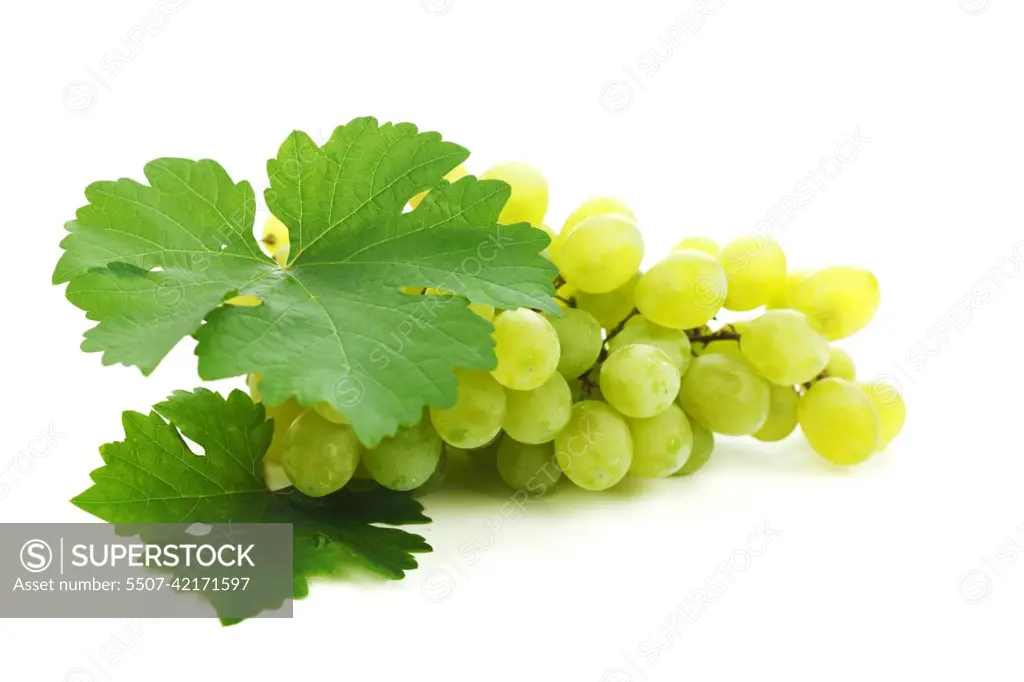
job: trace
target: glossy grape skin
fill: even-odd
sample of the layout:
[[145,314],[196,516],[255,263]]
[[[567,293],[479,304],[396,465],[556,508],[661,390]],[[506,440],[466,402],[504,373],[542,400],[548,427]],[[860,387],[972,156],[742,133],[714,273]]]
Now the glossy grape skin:
[[626,419],[632,437],[633,455],[629,473],[635,476],[657,478],[670,476],[679,470],[686,462],[690,455],[693,445],[693,435],[689,421],[681,409],[673,404],[655,417],[643,419]]
[[500,214],[498,222],[503,225],[508,225],[524,222],[537,226],[542,224],[547,211],[549,198],[548,184],[539,170],[528,164],[516,162],[495,165],[479,176],[485,180],[501,180],[511,185],[511,194]]
[[480,371],[459,371],[456,403],[448,409],[429,408],[430,420],[442,440],[458,448],[469,449],[482,447],[492,441],[501,429],[507,410],[505,391],[489,373]]
[[604,362],[600,371],[600,386],[602,394],[609,404],[625,416],[636,418],[650,418],[666,410],[673,402],[680,388],[680,372],[665,352],[654,346],[643,344],[632,344],[613,351]]
[[793,386],[784,386],[773,384],[770,387],[770,403],[768,416],[762,427],[752,434],[755,439],[765,442],[773,442],[782,440],[791,434],[797,426],[797,405],[799,397]]
[[692,448],[688,458],[684,464],[674,475],[681,476],[692,475],[707,463],[713,451],[715,442],[713,433],[695,421],[689,420],[692,436]]
[[395,436],[383,439],[376,447],[365,451],[363,458],[366,468],[377,483],[389,489],[400,491],[408,491],[422,486],[431,478],[438,466],[443,448],[441,439],[429,420],[423,419],[414,426],[400,428]]
[[723,246],[717,258],[726,274],[728,285],[728,292],[724,306],[727,310],[740,311],[751,310],[767,303],[773,299],[778,291],[784,288],[786,277],[786,259],[781,247],[773,240],[767,237],[750,235],[736,239]]
[[793,308],[793,301],[796,294],[803,282],[812,274],[811,270],[802,269],[800,270],[791,270],[787,271],[784,285],[777,290],[773,298],[767,305],[767,309],[780,309]]
[[793,310],[779,309],[766,311],[761,315],[745,324],[740,341],[740,352],[764,378],[775,384],[791,386],[812,380],[826,367],[829,357],[828,341],[812,325],[804,314]]
[[714,240],[703,237],[690,237],[682,240],[673,247],[671,251],[692,250],[700,251],[712,257],[716,257],[720,251],[720,247]]
[[756,374],[745,361],[721,353],[711,353],[695,357],[682,380],[679,395],[679,404],[690,418],[713,432],[728,435],[746,435],[754,433],[764,425],[770,409],[770,391],[768,382]]
[[628,320],[619,333],[608,342],[609,351],[614,351],[627,345],[634,344],[646,344],[660,348],[669,358],[681,373],[685,373],[692,356],[691,345],[687,336],[682,330],[671,329],[657,325],[641,315],[636,315]]
[[530,390],[543,384],[556,371],[560,356],[559,338],[552,324],[540,314],[526,307],[501,313],[494,321],[495,353],[497,357],[497,367],[490,373],[501,385],[516,390]]
[[288,228],[275,216],[271,215],[267,218],[262,229],[261,240],[269,255],[282,267],[286,265],[290,252],[290,241]]
[[856,368],[851,356],[845,350],[834,345],[830,345],[829,350],[830,351],[829,360],[824,370],[827,376],[831,376],[853,381],[856,379]]
[[555,449],[558,466],[573,483],[587,490],[604,490],[617,484],[627,473],[632,459],[632,441],[628,427],[622,416],[607,404],[588,400],[574,404],[570,421],[555,439]]
[[556,486],[563,475],[556,462],[553,442],[538,444],[525,444],[509,438],[504,438],[497,449],[497,470],[501,479],[513,489],[519,491],[524,491],[536,496],[548,493]]
[[[464,165],[460,164],[455,168],[448,172],[443,178],[448,182],[453,183],[469,174]],[[422,201],[427,195],[429,191],[424,191],[412,197],[408,202],[411,208],[416,209]]]
[[556,372],[540,387],[527,391],[517,391],[506,388],[506,415],[502,425],[509,438],[527,444],[537,444],[552,441],[567,423],[571,414],[572,396],[569,387],[564,377]]
[[545,317],[555,330],[559,340],[560,355],[556,370],[568,379],[578,377],[594,365],[604,343],[600,323],[588,312],[575,308],[565,308],[560,318],[545,314]]
[[281,462],[285,444],[285,435],[291,425],[305,409],[293,398],[280,405],[274,406],[265,406],[266,417],[273,420],[273,433],[271,443],[263,458],[264,479],[269,490],[275,490],[291,486]]
[[637,272],[644,254],[643,239],[634,221],[625,216],[614,214],[593,216],[578,224],[567,237],[562,240],[555,260],[565,280],[580,290],[595,294],[608,293],[626,284]]
[[340,490],[352,477],[359,463],[362,447],[351,426],[332,423],[324,419],[314,409],[305,409],[292,423],[285,434],[284,448],[281,457],[281,464],[288,478],[299,491],[310,497],[321,497]]
[[864,461],[881,447],[881,426],[878,413],[871,399],[855,384],[839,378],[827,378],[813,384],[798,401],[798,422],[811,447],[823,458],[835,464],[852,465]]
[[638,272],[624,285],[610,292],[603,294],[590,294],[580,290],[575,296],[577,308],[588,312],[595,317],[604,329],[609,330],[614,328],[632,312],[635,306],[635,291],[641,276]]
[[872,402],[879,417],[880,427],[880,437],[879,450],[884,449],[898,434],[903,428],[906,418],[906,408],[904,400],[897,389],[888,383],[876,380],[868,382],[855,382],[856,386],[862,390]]
[[635,305],[644,316],[656,324],[675,329],[690,329],[702,326],[714,317],[725,302],[727,289],[725,273],[717,261],[706,254],[698,251],[686,250],[673,253],[642,275],[635,291]]
[[577,225],[589,218],[601,215],[615,214],[624,216],[635,222],[636,218],[632,210],[624,203],[616,199],[608,197],[596,197],[587,200],[571,213],[563,225],[560,232],[555,236],[549,249],[553,259],[556,259],[562,245]]
[[805,313],[816,327],[831,341],[845,338],[857,332],[869,323],[877,310],[880,300],[880,290],[877,280],[873,274],[863,269],[845,266],[837,266],[816,271],[803,281],[793,298],[792,307]]

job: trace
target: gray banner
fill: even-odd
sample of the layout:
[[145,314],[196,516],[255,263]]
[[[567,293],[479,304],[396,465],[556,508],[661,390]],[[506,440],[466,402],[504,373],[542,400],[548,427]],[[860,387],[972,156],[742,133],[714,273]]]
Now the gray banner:
[[228,524],[206,525],[143,524],[127,525],[87,524],[28,524],[0,523],[0,618],[203,618],[241,619],[256,617],[292,617],[293,578],[292,563],[292,527],[287,524]]

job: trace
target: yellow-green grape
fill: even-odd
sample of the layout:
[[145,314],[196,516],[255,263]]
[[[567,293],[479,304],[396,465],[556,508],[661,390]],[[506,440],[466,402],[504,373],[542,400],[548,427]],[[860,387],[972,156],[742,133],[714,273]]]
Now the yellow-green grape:
[[718,313],[725,301],[727,288],[725,272],[715,259],[702,252],[690,250],[674,252],[642,275],[636,288],[635,297],[636,306],[645,317],[662,326],[677,329],[690,329],[702,326]]
[[571,411],[572,395],[566,380],[560,373],[556,372],[540,387],[527,391],[517,391],[506,388],[506,412],[503,428],[509,437],[522,443],[535,444],[552,441],[558,433],[567,424]]
[[797,404],[799,396],[793,386],[783,386],[772,384],[770,388],[770,403],[768,416],[763,426],[757,431],[752,434],[755,439],[766,442],[774,442],[784,439],[795,430],[797,423]]
[[679,395],[679,404],[687,415],[711,431],[727,435],[746,435],[754,433],[764,425],[770,409],[770,391],[768,382],[756,374],[749,364],[744,361],[725,354],[712,353],[695,357],[682,380]]
[[670,476],[679,470],[689,458],[693,444],[693,435],[689,421],[679,407],[672,405],[667,409],[654,417],[643,419],[626,418],[632,438],[633,456],[629,471],[633,476],[658,478]]
[[[460,164],[460,165],[448,172],[444,177],[449,183],[453,183],[465,176],[469,174],[464,165]],[[427,195],[429,191],[424,191],[412,197],[408,203],[414,209],[418,207],[418,206]]]
[[264,224],[261,236],[261,240],[269,255],[273,258],[283,267],[287,262],[290,250],[289,229],[276,216],[270,215]]
[[588,370],[595,364],[604,342],[600,323],[588,312],[575,308],[567,308],[562,311],[562,317],[544,315],[555,330],[559,341],[560,355],[556,370],[566,378],[576,378]]
[[307,409],[296,418],[286,432],[284,449],[281,458],[281,464],[288,478],[299,491],[311,497],[321,497],[340,490],[352,477],[359,463],[362,447],[351,426],[332,423],[322,418],[315,410]]
[[766,304],[773,299],[778,291],[784,288],[786,279],[786,259],[781,247],[771,238],[756,236],[745,236],[732,241],[723,246],[717,257],[727,277],[727,294],[724,307],[734,311],[747,311]]
[[776,384],[791,386],[809,381],[817,376],[827,365],[829,358],[828,342],[812,325],[804,314],[795,310],[779,309],[767,311],[745,325],[740,342],[740,349],[743,355],[764,378]]
[[878,308],[880,297],[878,281],[869,271],[854,267],[836,266],[814,272],[801,284],[794,298],[792,307],[805,313],[829,340],[833,341],[850,336],[868,324]]
[[335,424],[349,424],[348,419],[329,403],[325,401],[321,401],[314,405],[314,410],[323,418]]
[[265,406],[266,417],[273,420],[273,433],[271,443],[263,459],[264,480],[269,490],[276,490],[292,486],[282,466],[282,456],[285,445],[285,435],[291,425],[305,409],[292,397],[282,404],[275,406]]
[[262,304],[262,300],[256,296],[250,295],[238,295],[224,301],[225,305],[231,305],[241,307],[256,307]]
[[803,282],[812,274],[811,270],[802,269],[787,271],[785,284],[776,291],[775,295],[767,305],[768,309],[793,308],[793,302],[795,296]]
[[624,418],[610,406],[601,402],[588,400],[574,404],[569,422],[555,438],[556,461],[559,467],[572,482],[584,489],[597,491],[611,488],[627,474],[632,460],[632,439]]
[[884,449],[898,434],[902,429],[906,419],[906,406],[900,393],[894,386],[882,381],[854,382],[865,393],[874,405],[880,420],[880,439],[879,450]]
[[494,320],[495,353],[497,357],[497,367],[490,373],[503,386],[516,390],[530,390],[538,387],[548,380],[556,370],[559,362],[560,348],[558,335],[551,323],[540,314],[526,307],[501,313]]
[[[442,446],[441,454],[434,471],[427,480],[427,481],[412,491],[413,496],[418,497],[429,494],[441,489],[447,477],[449,466],[448,449]],[[359,472],[357,469],[357,477]]]
[[562,245],[577,225],[592,217],[600,215],[616,214],[627,217],[635,222],[636,217],[632,210],[624,203],[617,199],[608,197],[595,197],[587,200],[571,213],[563,225],[561,230],[554,239],[550,248],[551,257],[556,257],[560,250]]
[[673,247],[671,251],[690,250],[695,250],[703,252],[712,257],[716,257],[720,250],[719,246],[713,239],[702,237],[690,237],[682,240]]
[[881,425],[878,413],[871,399],[855,384],[839,378],[827,378],[813,384],[797,402],[798,422],[811,447],[823,458],[835,464],[852,465],[864,461],[880,448],[881,440]]
[[505,225],[526,222],[534,226],[542,224],[548,207],[548,184],[537,168],[524,163],[513,162],[496,165],[484,172],[480,177],[486,180],[502,180],[511,186],[511,195],[501,212],[498,223]]
[[579,291],[574,295],[578,308],[588,312],[595,317],[604,329],[609,330],[613,329],[635,309],[635,291],[641,277],[638,272],[624,285],[610,292],[603,294],[595,294]]
[[667,354],[658,347],[644,344],[625,345],[610,354],[600,369],[600,386],[602,394],[609,404],[625,416],[636,418],[650,418],[666,410],[673,402],[678,393],[680,385],[680,373]]
[[856,369],[855,364],[851,357],[845,350],[834,345],[830,345],[829,350],[829,361],[825,368],[826,375],[841,378],[853,382],[856,378]]
[[438,466],[441,456],[443,446],[440,438],[429,420],[423,419],[414,426],[400,428],[394,437],[383,439],[378,446],[365,451],[363,458],[367,469],[375,481],[381,485],[392,490],[405,491],[415,489],[423,485],[431,478]]
[[633,344],[646,344],[660,348],[669,358],[681,374],[685,372],[689,364],[692,354],[690,341],[683,330],[671,329],[657,325],[641,315],[637,315],[629,319],[620,332],[611,339],[608,343],[609,350],[614,351],[625,346]]
[[553,443],[531,444],[522,443],[510,438],[504,438],[497,449],[497,471],[504,482],[516,491],[524,491],[536,496],[545,494],[552,490],[563,475],[556,462]]
[[610,292],[627,283],[637,272],[644,254],[643,240],[634,220],[616,213],[591,217],[578,224],[562,242],[558,251],[556,262],[564,278],[580,290],[597,294]]
[[714,434],[710,431],[695,421],[689,420],[692,436],[692,446],[690,454],[683,466],[674,474],[678,476],[691,475],[703,467],[710,458],[714,448]]
[[741,360],[746,361],[741,352],[739,342],[734,339],[718,339],[708,342],[693,342],[692,346],[694,355],[719,354],[729,355]]
[[262,378],[262,373],[254,372],[246,376],[246,385],[253,402],[261,402],[261,394],[259,390],[259,383]]
[[457,399],[454,405],[447,409],[429,408],[430,419],[441,438],[446,442],[458,448],[471,449],[487,445],[499,432],[506,415],[506,397],[505,392],[489,373],[480,371],[457,371],[458,380]]

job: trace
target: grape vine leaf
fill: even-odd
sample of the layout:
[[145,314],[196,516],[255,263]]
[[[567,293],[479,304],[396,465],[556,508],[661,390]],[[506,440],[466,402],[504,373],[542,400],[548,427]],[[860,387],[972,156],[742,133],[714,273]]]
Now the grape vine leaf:
[[[66,297],[98,324],[85,334],[82,350],[103,352],[103,363],[134,365],[147,375],[184,336],[196,336],[199,374],[206,381],[260,372],[260,391],[268,404],[278,404],[293,396],[306,406],[326,400],[350,420],[361,440],[371,447],[403,425],[418,423],[425,406],[449,407],[456,397],[455,368],[492,369],[496,364],[490,325],[467,308],[469,301],[505,308],[530,307],[558,314],[552,295],[555,267],[540,255],[549,237],[526,224],[498,226],[498,217],[511,192],[507,183],[468,176],[449,184],[442,177],[468,157],[468,150],[409,124],[379,124],[374,118],[360,118],[338,128],[322,147],[301,131],[290,134],[268,166],[270,185],[265,194],[269,209],[289,227],[291,246],[288,264],[283,268],[263,254],[252,234],[256,200],[249,182],[235,183],[217,162],[164,158],[145,165],[148,186],[129,179],[93,183],[85,190],[88,203],[69,224],[53,283],[68,282]],[[401,287],[440,287],[458,296],[408,296]],[[238,294],[256,295],[263,303],[252,308],[223,304]],[[432,192],[414,211],[403,211],[409,199],[425,189]]]
[[[266,420],[264,407],[235,389],[226,399],[217,393],[199,387],[193,392],[177,391],[147,415],[127,410],[122,417],[126,440],[103,445],[100,450],[105,465],[91,473],[93,485],[72,500],[75,505],[105,521],[131,528],[135,524],[292,523],[294,544],[294,598],[306,597],[309,578],[336,575],[345,561],[354,561],[373,572],[388,579],[399,579],[418,565],[413,554],[432,550],[422,537],[390,526],[427,523],[421,504],[410,495],[373,487],[341,491],[322,498],[309,498],[292,489],[269,492],[263,483],[261,463],[272,437],[272,422]],[[182,436],[203,447],[203,455],[194,453]]]

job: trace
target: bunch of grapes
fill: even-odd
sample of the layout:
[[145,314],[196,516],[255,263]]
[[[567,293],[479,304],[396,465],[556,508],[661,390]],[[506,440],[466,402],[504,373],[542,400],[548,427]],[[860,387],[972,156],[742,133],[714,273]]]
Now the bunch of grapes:
[[[721,247],[703,236],[684,239],[663,259],[641,273],[644,245],[633,212],[619,200],[601,197],[586,201],[570,215],[557,235],[543,223],[548,203],[548,184],[534,167],[513,162],[493,167],[481,177],[505,180],[513,190],[499,220],[501,224],[527,222],[552,236],[545,254],[560,269],[555,284],[561,317],[529,309],[497,310],[484,304],[470,307],[493,324],[497,366],[491,371],[459,371],[457,399],[452,408],[426,410],[423,420],[372,448],[364,448],[343,416],[325,403],[305,409],[294,401],[266,408],[274,423],[274,437],[266,459],[267,484],[272,490],[290,485],[311,496],[326,495],[363,476],[393,490],[418,490],[441,478],[447,454],[465,451],[485,455],[511,489],[546,494],[564,477],[584,490],[607,490],[627,476],[658,477],[693,474],[712,456],[716,434],[779,442],[799,426],[816,453],[834,464],[853,465],[884,449],[903,427],[906,407],[897,391],[883,382],[859,382],[851,356],[831,343],[856,333],[870,321],[879,305],[879,285],[870,271],[842,265],[813,271],[789,271],[780,245],[765,236],[744,236]],[[265,227],[264,242],[274,256],[288,252],[287,228],[272,217]],[[762,311],[745,321],[722,323],[718,318],[721,311]],[[441,289],[407,289],[413,295],[449,295]],[[451,181],[467,173],[461,166],[448,176]],[[248,381],[256,400],[259,376]]]

